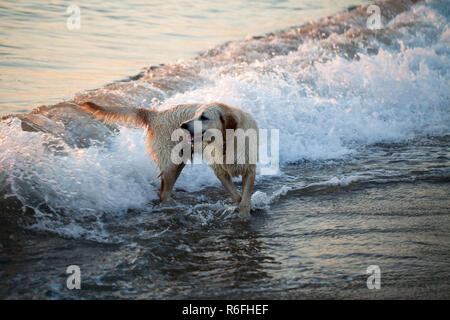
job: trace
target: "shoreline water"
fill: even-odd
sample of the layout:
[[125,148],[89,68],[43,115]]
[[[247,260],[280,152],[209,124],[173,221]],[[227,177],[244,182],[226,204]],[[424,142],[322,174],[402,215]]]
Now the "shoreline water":
[[[210,223],[207,227],[187,226],[164,232],[163,228],[153,237],[137,237],[130,243],[106,244],[14,230],[2,223],[0,258],[3,266],[0,283],[0,298],[5,299],[229,299],[344,299],[448,299],[450,295],[450,260],[448,245],[450,238],[447,227],[449,223],[448,200],[449,184],[423,182],[418,184],[395,183],[367,188],[352,187],[346,190],[330,190],[303,195],[300,208],[296,197],[288,195],[274,208],[256,215],[251,224],[238,224],[231,221],[218,221]],[[83,274],[82,290],[66,290],[65,285],[65,270],[69,264],[79,265]],[[368,290],[366,268],[370,265],[378,265],[381,269],[381,290]],[[181,219],[180,214],[172,213],[172,220]],[[427,193],[427,202],[422,202],[423,193]],[[145,213],[128,213],[129,217]],[[378,202],[383,198],[383,208]],[[182,244],[173,247],[173,242]]]
[[[10,299],[180,299],[197,298],[240,299],[259,298],[284,299],[448,299],[450,295],[450,204],[448,199],[450,175],[449,61],[450,49],[449,15],[442,1],[421,2],[411,9],[409,1],[388,1],[380,4],[385,28],[375,31],[365,28],[367,14],[365,6],[297,28],[258,38],[224,44],[182,63],[148,70],[137,80],[115,83],[54,106],[44,106],[29,113],[6,118],[0,124],[0,297]],[[260,128],[280,128],[280,174],[272,176],[258,176],[252,198],[252,219],[244,223],[237,218],[235,205],[230,203],[217,180],[205,165],[186,166],[175,187],[176,206],[164,208],[157,202],[158,172],[145,151],[144,134],[138,130],[121,126],[105,126],[80,111],[76,103],[87,99],[102,104],[121,106],[131,105],[162,110],[173,104],[215,100],[238,106],[254,115]],[[70,265],[79,265],[82,273],[82,290],[67,290],[65,269]],[[381,290],[367,289],[367,268],[376,264],[381,270]]]

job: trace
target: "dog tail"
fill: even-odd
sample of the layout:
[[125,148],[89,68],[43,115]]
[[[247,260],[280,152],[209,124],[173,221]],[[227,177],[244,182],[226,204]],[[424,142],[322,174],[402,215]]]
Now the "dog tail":
[[131,124],[138,127],[146,127],[150,126],[150,122],[152,113],[157,112],[142,108],[122,107],[104,107],[96,104],[92,102],[85,102],[80,105],[84,111],[93,113],[94,116],[98,119],[102,119],[106,122],[120,122],[124,124]]

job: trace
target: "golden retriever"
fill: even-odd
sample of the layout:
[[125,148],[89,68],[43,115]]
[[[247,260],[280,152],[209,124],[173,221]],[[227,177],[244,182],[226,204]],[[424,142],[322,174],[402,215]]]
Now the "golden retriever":
[[[91,102],[85,102],[80,105],[86,112],[92,112],[94,116],[105,121],[119,121],[123,123],[147,128],[147,134],[146,147],[160,170],[161,183],[159,191],[159,196],[162,203],[168,202],[171,198],[171,192],[176,181],[185,165],[186,161],[179,163],[173,161],[173,150],[180,141],[173,141],[172,135],[175,130],[182,130],[190,135],[189,146],[181,150],[191,150],[190,148],[196,146],[194,142],[195,132],[194,128],[196,123],[200,123],[202,128],[201,135],[201,151],[212,144],[219,147],[213,149],[212,155],[219,156],[225,155],[225,160],[209,163],[217,177],[230,194],[233,201],[239,204],[240,217],[248,218],[250,213],[250,201],[255,178],[258,147],[258,127],[256,122],[250,114],[222,103],[198,104],[187,104],[177,105],[165,110],[159,111],[151,109],[116,107],[104,107]],[[244,157],[238,155],[242,152],[242,143],[237,142],[237,137],[228,135],[240,129],[245,133],[253,130],[256,135],[256,140],[244,135]],[[234,187],[231,177],[242,176],[242,194]],[[208,136],[209,131],[221,132],[221,138],[213,134]],[[230,140],[233,145],[227,149]],[[238,151],[237,145],[241,146]],[[220,139],[222,143],[217,144]]]

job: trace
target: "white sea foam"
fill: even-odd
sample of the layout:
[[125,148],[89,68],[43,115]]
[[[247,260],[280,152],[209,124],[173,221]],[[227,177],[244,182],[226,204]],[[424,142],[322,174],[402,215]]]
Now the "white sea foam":
[[280,197],[285,196],[290,189],[290,188],[286,186],[283,186],[277,190],[274,191],[271,195],[267,195],[266,193],[261,191],[257,191],[252,195],[251,199],[251,203],[252,209],[265,209],[269,208],[271,204],[275,203]]
[[[343,36],[333,35],[322,41],[308,41],[300,45],[298,50],[285,55],[262,61],[258,60],[250,64],[242,63],[202,70],[202,76],[207,79],[206,84],[193,90],[178,94],[166,100],[163,105],[187,102],[207,101],[220,101],[240,107],[254,115],[261,129],[280,129],[280,160],[284,162],[302,159],[326,159],[339,157],[352,151],[352,144],[364,145],[382,141],[401,141],[419,135],[433,134],[438,135],[448,134],[450,126],[449,102],[450,98],[450,64],[448,40],[448,19],[426,5],[419,5],[413,11],[403,14],[389,24],[390,28],[402,33],[397,39],[393,39],[395,45],[388,46],[378,43],[379,49],[376,54],[359,53],[356,59],[349,59],[333,51],[325,51],[324,47],[339,43],[349,43]],[[409,22],[417,24],[407,29],[398,26]]]
[[[110,214],[122,212],[130,208],[142,208],[149,205],[150,201],[157,198],[157,172],[153,163],[149,161],[144,145],[143,133],[139,131],[123,128],[120,135],[113,139],[111,146],[107,149],[103,146],[95,146],[85,149],[68,147],[60,139],[56,139],[47,134],[21,131],[19,120],[13,119],[7,122],[0,123],[2,134],[0,141],[0,167],[7,175],[8,192],[5,197],[13,195],[19,198],[23,204],[34,209],[38,218],[34,228],[76,237],[84,236],[88,237],[93,236],[97,239],[106,236],[99,218],[104,211]],[[89,230],[79,226],[84,220],[91,221]]]

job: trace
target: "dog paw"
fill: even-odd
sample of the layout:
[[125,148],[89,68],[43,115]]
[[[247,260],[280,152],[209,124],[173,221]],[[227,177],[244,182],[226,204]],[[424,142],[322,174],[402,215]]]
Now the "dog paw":
[[161,202],[161,206],[166,207],[170,207],[175,206],[177,205],[176,201],[172,198],[169,198],[165,199],[165,200]]
[[250,205],[240,205],[239,208],[239,217],[242,219],[247,220],[251,217],[250,214]]

